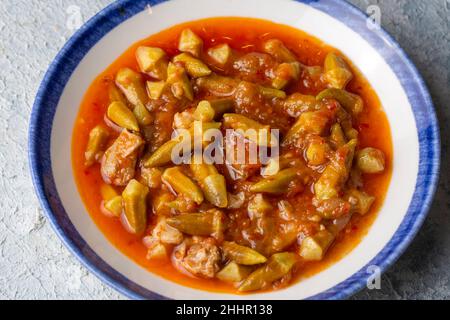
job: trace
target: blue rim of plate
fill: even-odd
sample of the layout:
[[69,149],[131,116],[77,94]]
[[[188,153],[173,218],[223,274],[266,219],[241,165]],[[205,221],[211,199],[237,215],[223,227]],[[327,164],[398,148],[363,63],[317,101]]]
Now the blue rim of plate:
[[[128,279],[114,269],[98,256],[81,237],[69,219],[61,202],[55,185],[51,166],[50,141],[53,121],[58,103],[66,84],[73,72],[87,52],[105,35],[121,23],[146,9],[149,4],[153,6],[169,0],[117,0],[97,14],[76,32],[59,53],[50,66],[39,88],[32,111],[29,129],[29,160],[32,179],[37,195],[47,217],[55,231],[66,246],[87,268],[104,282],[131,299],[168,299],[145,288]],[[401,224],[391,239],[372,261],[346,280],[325,291],[310,297],[307,299],[344,299],[359,291],[365,286],[369,275],[366,271],[368,266],[376,265],[384,272],[402,255],[419,230],[430,208],[438,182],[440,159],[440,141],[438,124],[432,101],[422,77],[405,53],[388,33],[382,29],[372,31],[367,28],[366,23],[367,16],[357,8],[343,0],[293,0],[307,4],[339,20],[363,37],[386,61],[399,79],[412,107],[418,132],[419,144],[419,170],[414,194],[407,212]]]

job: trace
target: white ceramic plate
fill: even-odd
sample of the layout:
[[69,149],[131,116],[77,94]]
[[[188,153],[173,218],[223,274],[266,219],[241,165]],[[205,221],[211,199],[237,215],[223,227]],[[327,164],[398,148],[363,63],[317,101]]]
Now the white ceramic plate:
[[[71,138],[72,130],[83,96],[94,79],[132,44],[152,34],[182,22],[217,16],[242,16],[266,19],[301,29],[343,52],[362,72],[379,96],[390,123],[394,150],[393,176],[384,205],[369,232],[355,249],[341,260],[327,269],[299,283],[279,291],[246,295],[245,299],[265,299],[344,298],[361,288],[372,273],[367,267],[375,265],[384,270],[402,253],[421,225],[433,196],[439,164],[439,141],[437,124],[431,102],[420,76],[401,50],[384,31],[368,29],[364,15],[345,2],[336,0],[306,1],[217,0],[135,1],[124,0],[117,2],[100,13],[84,26],[67,44],[50,68],[36,99],[30,129],[30,159],[35,186],[43,206],[61,238],[90,270],[122,292],[134,298],[214,299],[238,299],[242,296],[201,291],[179,285],[152,274],[136,264],[111,245],[90,218],[78,193],[71,169]],[[151,12],[146,6],[151,3]]]

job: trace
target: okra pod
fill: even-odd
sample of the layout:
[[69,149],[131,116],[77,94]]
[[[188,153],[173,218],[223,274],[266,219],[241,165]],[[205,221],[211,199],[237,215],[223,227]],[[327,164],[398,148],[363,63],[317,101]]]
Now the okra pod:
[[275,281],[280,279],[289,273],[298,261],[297,255],[293,253],[283,252],[285,253],[279,253],[272,255],[267,263],[249,275],[247,279],[241,284],[238,290],[241,292],[245,292],[258,290],[263,288],[269,285]]
[[353,211],[362,215],[366,214],[370,209],[375,200],[375,197],[371,196],[364,192],[356,189],[352,189],[348,191],[346,195],[346,199],[352,204],[352,207]]
[[168,72],[167,83],[171,85],[171,89],[173,94],[177,99],[181,99],[185,96],[188,100],[192,101],[194,97],[193,95],[193,91],[191,83],[188,77],[185,69],[181,66],[173,63],[169,63],[168,69],[167,74]]
[[221,116],[226,112],[230,112],[233,108],[233,99],[219,99],[217,100],[212,100],[210,101],[204,100],[199,103],[194,113],[194,119],[204,122],[210,122],[216,119]]
[[135,234],[140,234],[145,231],[147,224],[147,196],[149,192],[148,188],[137,181],[133,179],[129,182],[122,195],[126,221],[131,232]]
[[103,183],[100,188],[100,192],[103,200],[106,201],[110,200],[118,196],[119,196],[119,194],[114,187],[108,184]]
[[251,268],[247,266],[240,265],[233,261],[231,261],[220,271],[217,273],[216,277],[220,280],[227,282],[230,282],[235,283],[240,282],[246,278],[251,272]]
[[384,154],[381,150],[369,147],[361,150],[357,152],[356,157],[356,162],[358,167],[363,173],[367,173],[372,174],[383,172],[385,168],[385,158]]
[[220,211],[216,210],[206,212],[202,213],[189,213],[170,218],[167,219],[167,223],[171,226],[186,234],[196,236],[209,236],[213,235],[218,232],[223,231],[224,223],[225,218],[224,214]]
[[102,210],[107,216],[114,217],[119,217],[122,213],[123,206],[122,203],[123,201],[122,196],[117,196],[107,201],[103,201],[102,204],[104,210]]
[[320,110],[318,111],[311,111],[302,113],[295,124],[293,125],[284,138],[283,143],[285,145],[291,143],[302,134],[310,133],[316,135],[323,135],[326,131],[330,122],[330,118],[327,112]]
[[340,124],[338,122],[331,127],[331,132],[330,139],[332,143],[336,149],[341,147],[347,143],[347,141],[344,133]]
[[186,29],[182,31],[181,36],[179,42],[179,50],[183,52],[187,52],[191,54],[196,57],[200,57],[202,51],[203,45],[203,40],[190,29]]
[[148,96],[145,87],[144,81],[142,76],[138,73],[131,69],[127,68],[121,68],[118,72],[116,76],[116,84],[121,90],[126,97],[129,102],[134,106],[141,105],[146,105],[148,101]]
[[229,242],[225,241],[222,246],[223,251],[228,258],[233,261],[241,265],[255,265],[265,263],[268,259],[255,250],[244,246],[239,245],[234,242]]
[[353,75],[349,67],[343,58],[331,52],[326,57],[324,67],[325,74],[324,77],[329,84],[332,88],[343,89],[346,87],[349,82],[353,77]]
[[273,56],[277,61],[282,62],[290,63],[291,62],[296,62],[296,56],[285,46],[283,42],[277,39],[272,39],[265,42],[263,48],[264,52],[265,52]]
[[85,153],[85,166],[92,166],[95,162],[99,162],[104,153],[110,136],[108,130],[103,127],[99,125],[94,128],[90,131],[87,147]]
[[326,98],[331,98],[337,100],[345,110],[355,117],[359,115],[363,111],[364,107],[364,103],[361,97],[355,94],[350,93],[344,90],[335,88],[329,88],[319,93],[317,97],[316,97],[319,102]]
[[166,53],[161,48],[140,46],[136,52],[136,57],[141,71],[147,74],[156,79],[161,80],[165,80],[167,76],[168,59]]
[[185,68],[187,72],[191,77],[196,78],[207,76],[211,74],[212,72],[208,66],[203,62],[199,59],[195,58],[188,53],[181,53],[173,58],[173,62],[175,63],[179,62],[183,63]]
[[271,99],[276,98],[281,99],[285,99],[287,95],[286,94],[284,91],[274,88],[270,88],[261,86],[259,86],[260,93],[266,98]]
[[258,182],[250,187],[250,191],[254,193],[282,194],[287,192],[289,185],[298,175],[298,168],[290,168],[280,171],[274,175],[263,179]]
[[126,105],[128,102],[128,101],[121,91],[118,88],[114,83],[111,83],[108,88],[109,100],[110,103],[117,101],[122,103]]
[[290,63],[283,63],[279,65],[275,71],[275,77],[272,82],[272,86],[276,89],[282,89],[285,87],[292,81],[298,80],[300,73],[300,63],[296,62],[292,62]]
[[315,197],[320,200],[326,200],[338,197],[340,191],[343,185],[348,179],[354,156],[357,140],[351,140],[345,145],[337,150],[330,162],[314,185]]
[[220,175],[214,165],[205,164],[205,163],[200,164],[196,164],[193,162],[190,167],[195,179],[200,186],[204,194],[206,199],[212,204],[220,208],[226,208],[228,205],[228,197],[226,187],[226,182],[224,176]]
[[167,83],[164,81],[159,81],[155,82],[151,81],[147,81],[146,85],[147,89],[147,92],[150,98],[154,100],[160,99],[163,93],[167,86]]
[[204,197],[202,192],[196,183],[195,183],[187,176],[177,167],[172,167],[174,168],[166,169],[162,177],[163,181],[170,185],[177,193],[180,193],[190,198],[195,202],[200,205],[204,201]]
[[230,60],[232,56],[232,51],[229,45],[227,44],[223,44],[216,46],[208,50],[208,55],[218,64],[223,66],[227,64]]
[[313,236],[310,236],[304,239],[300,247],[299,253],[301,257],[307,261],[318,261],[322,260],[327,250],[334,240],[333,234],[326,230],[322,230],[318,232]]
[[108,106],[107,115],[109,119],[119,126],[123,128],[138,132],[140,131],[138,122],[134,114],[126,105],[121,102],[115,101]]

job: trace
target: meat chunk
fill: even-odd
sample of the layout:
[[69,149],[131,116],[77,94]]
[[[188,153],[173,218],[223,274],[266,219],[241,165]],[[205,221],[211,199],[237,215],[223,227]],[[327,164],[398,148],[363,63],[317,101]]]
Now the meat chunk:
[[211,238],[205,238],[195,237],[185,241],[174,250],[174,259],[177,266],[183,268],[190,273],[194,275],[206,278],[214,278],[215,274],[220,270],[221,252],[215,243],[215,239]]
[[265,82],[270,79],[274,77],[274,70],[278,64],[270,55],[262,53],[253,52],[245,55],[236,60],[233,65],[236,75],[247,81],[260,83]]
[[140,147],[145,143],[139,135],[132,133],[124,129],[120,135],[109,149],[104,154],[101,165],[101,171],[103,179],[106,183],[118,186],[126,186],[130,180],[134,178],[136,164]]

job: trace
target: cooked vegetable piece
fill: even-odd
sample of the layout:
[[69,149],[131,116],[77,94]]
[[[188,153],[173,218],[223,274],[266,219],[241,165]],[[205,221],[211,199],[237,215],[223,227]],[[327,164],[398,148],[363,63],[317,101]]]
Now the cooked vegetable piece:
[[164,182],[170,185],[177,193],[181,193],[195,201],[197,204],[201,204],[204,200],[203,194],[201,190],[196,183],[195,183],[187,176],[183,173],[179,167],[174,167],[165,170],[162,177]]
[[101,171],[103,179],[109,184],[120,186],[126,186],[130,180],[134,178],[135,172],[135,167],[140,149],[144,143],[143,139],[138,135],[132,133],[125,129],[122,132],[110,148],[104,154],[101,165]]
[[208,66],[203,62],[199,59],[195,58],[191,55],[188,53],[181,53],[173,58],[173,62],[175,63],[179,62],[183,63],[186,70],[188,74],[194,78],[197,78],[207,76],[211,74],[212,72]]
[[204,186],[203,187],[206,199],[212,204],[220,208],[226,208],[228,205],[228,200],[227,195],[226,184],[224,176],[219,174],[215,174],[217,175],[212,175],[205,178],[203,182]]
[[146,85],[147,87],[147,92],[150,98],[156,100],[156,99],[160,99],[163,93],[167,86],[167,83],[164,81],[159,81],[155,82],[151,81],[147,81]]
[[236,89],[240,82],[238,79],[227,77],[217,75],[213,73],[209,76],[196,79],[196,84],[199,88],[219,97],[229,97],[233,95]]
[[112,103],[108,106],[107,114],[108,118],[121,127],[127,129],[134,131],[140,131],[138,122],[135,116],[131,110],[127,106],[121,102],[116,101]]
[[194,119],[200,121],[205,122],[209,122],[214,120],[215,116],[215,112],[210,103],[209,102],[204,100],[199,103],[193,115]]
[[293,125],[284,138],[283,143],[285,145],[289,144],[295,141],[300,135],[305,134],[323,135],[329,127],[331,120],[330,113],[326,110],[321,110],[317,111],[313,111],[307,112],[302,113],[295,124]]
[[260,89],[260,93],[265,97],[270,99],[275,98],[283,99],[286,98],[286,94],[284,91],[272,88],[271,88],[260,86],[259,89]]
[[280,229],[271,240],[270,252],[281,252],[290,248],[292,245],[298,241],[299,230],[298,223],[294,221],[285,222],[280,225]]
[[207,200],[212,204],[220,208],[226,208],[228,205],[228,198],[227,194],[225,177],[219,174],[217,170],[214,165],[209,165],[204,163],[200,164],[195,164],[194,162],[190,164],[190,167],[195,179],[200,186]]
[[263,48],[265,52],[271,55],[275,58],[280,62],[285,62],[289,63],[292,62],[296,62],[296,58],[294,54],[287,48],[286,47],[283,42],[277,39],[271,39],[264,43],[264,44]]
[[344,146],[338,149],[318,180],[314,185],[315,197],[320,200],[325,200],[337,197],[343,185],[347,180],[349,175],[357,143],[357,140],[351,140]]
[[223,44],[213,47],[208,50],[208,54],[214,61],[220,65],[226,65],[230,60],[232,55],[232,51],[229,45],[227,44]]
[[95,162],[99,162],[104,152],[110,136],[108,130],[103,127],[104,126],[99,125],[92,129],[89,135],[89,138],[85,153],[85,166],[92,166]]
[[144,81],[141,75],[131,69],[127,68],[124,68],[119,70],[116,76],[116,82],[117,86],[121,89],[124,94],[133,107],[133,112],[137,120],[140,125],[145,126],[150,125],[152,121],[152,117],[150,113],[145,106],[149,99],[146,91]]
[[109,96],[109,102],[111,103],[117,101],[122,103],[126,105],[128,102],[126,98],[123,94],[114,83],[111,83],[109,86],[108,90]]
[[157,215],[169,215],[170,213],[170,208],[168,205],[174,198],[174,196],[170,193],[166,191],[165,192],[161,192],[154,196],[152,194],[152,202],[153,212]]
[[167,223],[171,226],[186,234],[196,236],[208,236],[215,235],[223,231],[224,225],[225,216],[221,211],[217,210],[212,210],[202,213],[188,213],[173,217],[167,219]]
[[187,52],[191,54],[196,57],[200,57],[203,46],[203,40],[190,29],[186,29],[182,31],[179,43],[179,50],[183,52]]
[[310,142],[307,149],[306,150],[306,157],[308,161],[308,165],[309,164],[313,166],[318,166],[323,164],[328,161],[327,160],[327,155],[330,151],[330,148],[328,144],[325,140],[318,137]]
[[258,252],[250,248],[243,246],[237,244],[233,242],[229,242],[225,241],[222,246],[223,251],[228,258],[237,263],[243,265],[253,265],[265,263],[268,259]]
[[166,53],[161,48],[140,46],[136,52],[136,57],[141,71],[147,74],[156,79],[161,80],[165,80],[167,76],[168,59]]
[[184,68],[177,64],[169,63],[168,72],[167,83],[171,85],[171,89],[174,96],[179,99],[185,97],[189,100],[193,101],[193,91],[192,86]]
[[263,179],[258,182],[250,187],[250,191],[254,193],[282,194],[288,191],[289,184],[298,176],[299,168],[290,168],[286,169],[280,171],[276,174]]
[[142,76],[138,73],[131,69],[127,68],[123,68],[118,71],[116,78],[116,84],[122,91],[130,103],[134,106],[141,104],[145,106],[148,101],[148,97],[145,88],[144,82]]
[[219,99],[217,100],[212,100],[208,101],[206,100],[200,101],[194,113],[194,119],[204,122],[208,122],[212,121],[227,112],[231,111],[233,107],[233,99]]
[[324,78],[329,84],[332,88],[343,89],[346,87],[349,82],[353,77],[353,75],[349,67],[342,57],[339,56],[332,52],[326,56],[325,63],[325,73]]
[[100,188],[100,192],[103,200],[106,201],[110,200],[118,196],[119,196],[119,194],[114,187],[108,184],[103,183]]
[[166,165],[172,162],[172,153],[173,149],[182,141],[179,139],[173,139],[171,140],[170,140],[164,144],[153,153],[148,159],[144,161],[144,166],[147,167],[158,167]]
[[346,197],[351,204],[353,204],[353,208],[354,212],[358,213],[363,215],[367,213],[370,209],[375,200],[375,197],[371,196],[364,192],[356,189],[352,189],[347,192],[347,193]]
[[358,167],[363,173],[367,173],[371,174],[383,172],[385,168],[385,157],[383,152],[378,149],[372,148],[365,148],[359,151],[358,151],[356,155],[356,159]]
[[330,88],[318,93],[317,100],[321,101],[326,98],[331,98],[337,100],[346,111],[350,113],[353,117],[357,117],[364,109],[364,103],[361,97],[355,94],[350,93],[344,90],[334,88]]
[[136,180],[131,180],[128,184],[124,191],[122,195],[125,215],[128,226],[130,231],[135,234],[140,234],[146,230],[147,224],[147,196],[149,192],[148,188],[140,183]]
[[233,114],[229,113],[223,115],[223,123],[225,127],[231,128],[235,130],[240,130],[244,137],[256,143],[260,146],[270,146],[277,143],[276,139],[271,133],[270,126],[263,125],[258,122],[239,114]]
[[104,208],[107,212],[109,216],[115,217],[119,217],[122,213],[122,207],[123,209],[122,202],[122,196],[117,196],[107,201],[104,201],[103,206]]
[[217,273],[216,277],[220,280],[227,282],[234,282],[232,283],[240,282],[246,278],[251,272],[251,268],[247,266],[240,265],[233,261],[231,261],[219,272]]
[[153,118],[150,113],[144,105],[140,104],[137,104],[133,109],[133,113],[139,124],[143,126],[148,126],[152,124],[153,120]]
[[275,77],[272,82],[272,86],[277,89],[282,89],[285,87],[292,81],[298,80],[300,73],[300,63],[296,62],[292,62],[290,63],[283,63],[279,65],[275,71]]
[[241,292],[245,292],[259,290],[266,287],[271,284],[275,281],[280,279],[288,274],[296,264],[298,260],[297,255],[292,253],[285,252],[283,253],[278,253],[271,256],[269,260],[266,264],[255,271],[242,283],[238,290]]
[[299,255],[304,259],[308,261],[317,261],[322,260],[327,250],[334,240],[334,236],[329,231],[325,230],[321,230],[313,236],[308,237],[304,239],[301,245]]
[[332,143],[336,149],[341,147],[347,143],[347,141],[341,126],[338,122],[331,127],[331,132],[330,139]]

